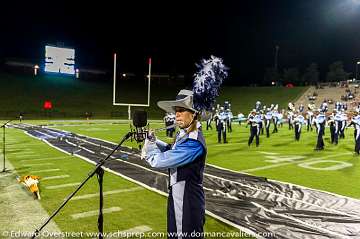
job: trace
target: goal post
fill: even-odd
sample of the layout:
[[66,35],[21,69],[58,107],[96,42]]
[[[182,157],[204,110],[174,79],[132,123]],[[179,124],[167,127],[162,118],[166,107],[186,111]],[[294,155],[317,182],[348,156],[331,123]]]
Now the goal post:
[[151,76],[151,71],[152,61],[150,57],[148,60],[148,74],[147,76],[148,80],[147,99],[147,103],[145,104],[136,104],[124,102],[117,102],[116,97],[116,78],[117,70],[116,72],[117,66],[117,55],[118,54],[114,53],[114,60],[113,79],[113,105],[116,106],[128,106],[128,119],[131,120],[131,106],[145,107],[149,107],[150,105],[150,94],[151,86],[150,88]]

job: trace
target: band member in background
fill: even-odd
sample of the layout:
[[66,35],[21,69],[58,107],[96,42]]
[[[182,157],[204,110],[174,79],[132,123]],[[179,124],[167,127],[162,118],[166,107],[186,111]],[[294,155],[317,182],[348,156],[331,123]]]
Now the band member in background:
[[167,136],[172,138],[175,131],[175,114],[171,113],[166,113],[165,118],[164,116],[165,126],[167,127],[172,126],[174,126],[166,129],[166,136]]
[[249,148],[252,143],[254,136],[256,139],[256,147],[258,147],[260,142],[259,139],[260,129],[261,117],[257,114],[256,113],[256,109],[252,110],[250,117],[249,115],[248,123],[250,126],[250,136],[248,142],[248,144]]
[[354,127],[354,132],[355,148],[354,150],[357,155],[359,155],[360,153],[360,116],[356,110],[354,113],[353,111],[353,116],[351,122],[348,126],[349,128],[352,124]]
[[232,123],[233,115],[230,108],[228,108],[225,113],[226,115],[226,125],[229,133],[233,132],[232,131]]
[[305,122],[305,120],[303,116],[299,110],[297,113],[297,115],[295,115],[294,122],[295,136],[295,140],[298,141],[300,140],[300,138],[302,126]]
[[346,126],[348,118],[346,113],[344,109],[342,109],[341,112],[341,120],[342,122],[339,134],[339,137],[343,139],[345,138],[345,134],[344,133]]
[[266,136],[268,139],[270,136],[270,126],[273,115],[273,114],[270,108],[267,108],[265,116],[264,115],[265,120]]
[[216,119],[217,124],[216,125],[216,129],[218,133],[218,143],[221,143],[221,136],[223,139],[223,143],[227,143],[226,137],[227,129],[226,122],[227,116],[225,112],[224,111],[224,107],[220,107],[220,110],[217,116],[217,121]]
[[325,128],[326,118],[325,113],[320,109],[316,111],[315,126],[316,124],[317,134],[317,143],[315,149],[316,150],[323,150],[324,148],[324,142],[323,137]]
[[277,133],[278,131],[277,125],[278,127],[279,113],[278,111],[275,107],[274,110],[272,112],[273,120],[274,128],[272,133]]
[[327,123],[329,126],[331,138],[331,143],[334,144],[335,144],[335,121],[334,119],[336,112],[335,108],[333,112],[328,118]]

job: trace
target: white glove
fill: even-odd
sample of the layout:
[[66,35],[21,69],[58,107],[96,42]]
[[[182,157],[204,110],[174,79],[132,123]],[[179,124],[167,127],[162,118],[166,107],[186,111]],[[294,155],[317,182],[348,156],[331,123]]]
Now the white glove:
[[157,138],[156,139],[155,131],[151,130],[149,130],[148,134],[147,139],[152,142],[155,142]]
[[154,149],[155,146],[156,148],[156,143],[151,141],[147,138],[146,137],[141,153],[141,159],[146,159],[147,156],[149,151]]

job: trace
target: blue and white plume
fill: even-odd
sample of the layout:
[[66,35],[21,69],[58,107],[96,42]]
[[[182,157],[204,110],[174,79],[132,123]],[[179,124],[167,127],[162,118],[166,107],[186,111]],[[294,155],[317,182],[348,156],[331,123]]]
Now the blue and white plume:
[[196,64],[198,71],[194,76],[193,89],[194,99],[194,108],[198,111],[211,111],[214,105],[216,97],[219,95],[219,90],[222,83],[224,79],[228,77],[227,67],[223,63],[222,59],[211,55],[211,58],[207,60],[203,59],[200,64]]

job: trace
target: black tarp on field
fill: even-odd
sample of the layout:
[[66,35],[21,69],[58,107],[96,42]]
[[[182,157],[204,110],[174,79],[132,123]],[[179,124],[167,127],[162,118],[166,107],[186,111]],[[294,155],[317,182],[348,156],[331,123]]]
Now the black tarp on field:
[[[350,198],[285,183],[272,181],[262,178],[231,171],[207,165],[204,174],[204,187],[206,195],[206,207],[207,213],[240,228],[246,232],[251,232],[259,238],[289,238],[293,239],[302,238],[360,238],[360,200]],[[46,142],[50,145],[65,152],[76,155],[82,158],[95,163],[107,156],[116,145],[112,143],[72,133],[44,127],[25,124],[16,124],[11,126],[23,130],[30,135]],[[147,163],[140,159],[140,151],[125,147],[121,147],[104,166],[105,167],[157,192],[167,193],[168,176],[167,171],[150,168]]]

